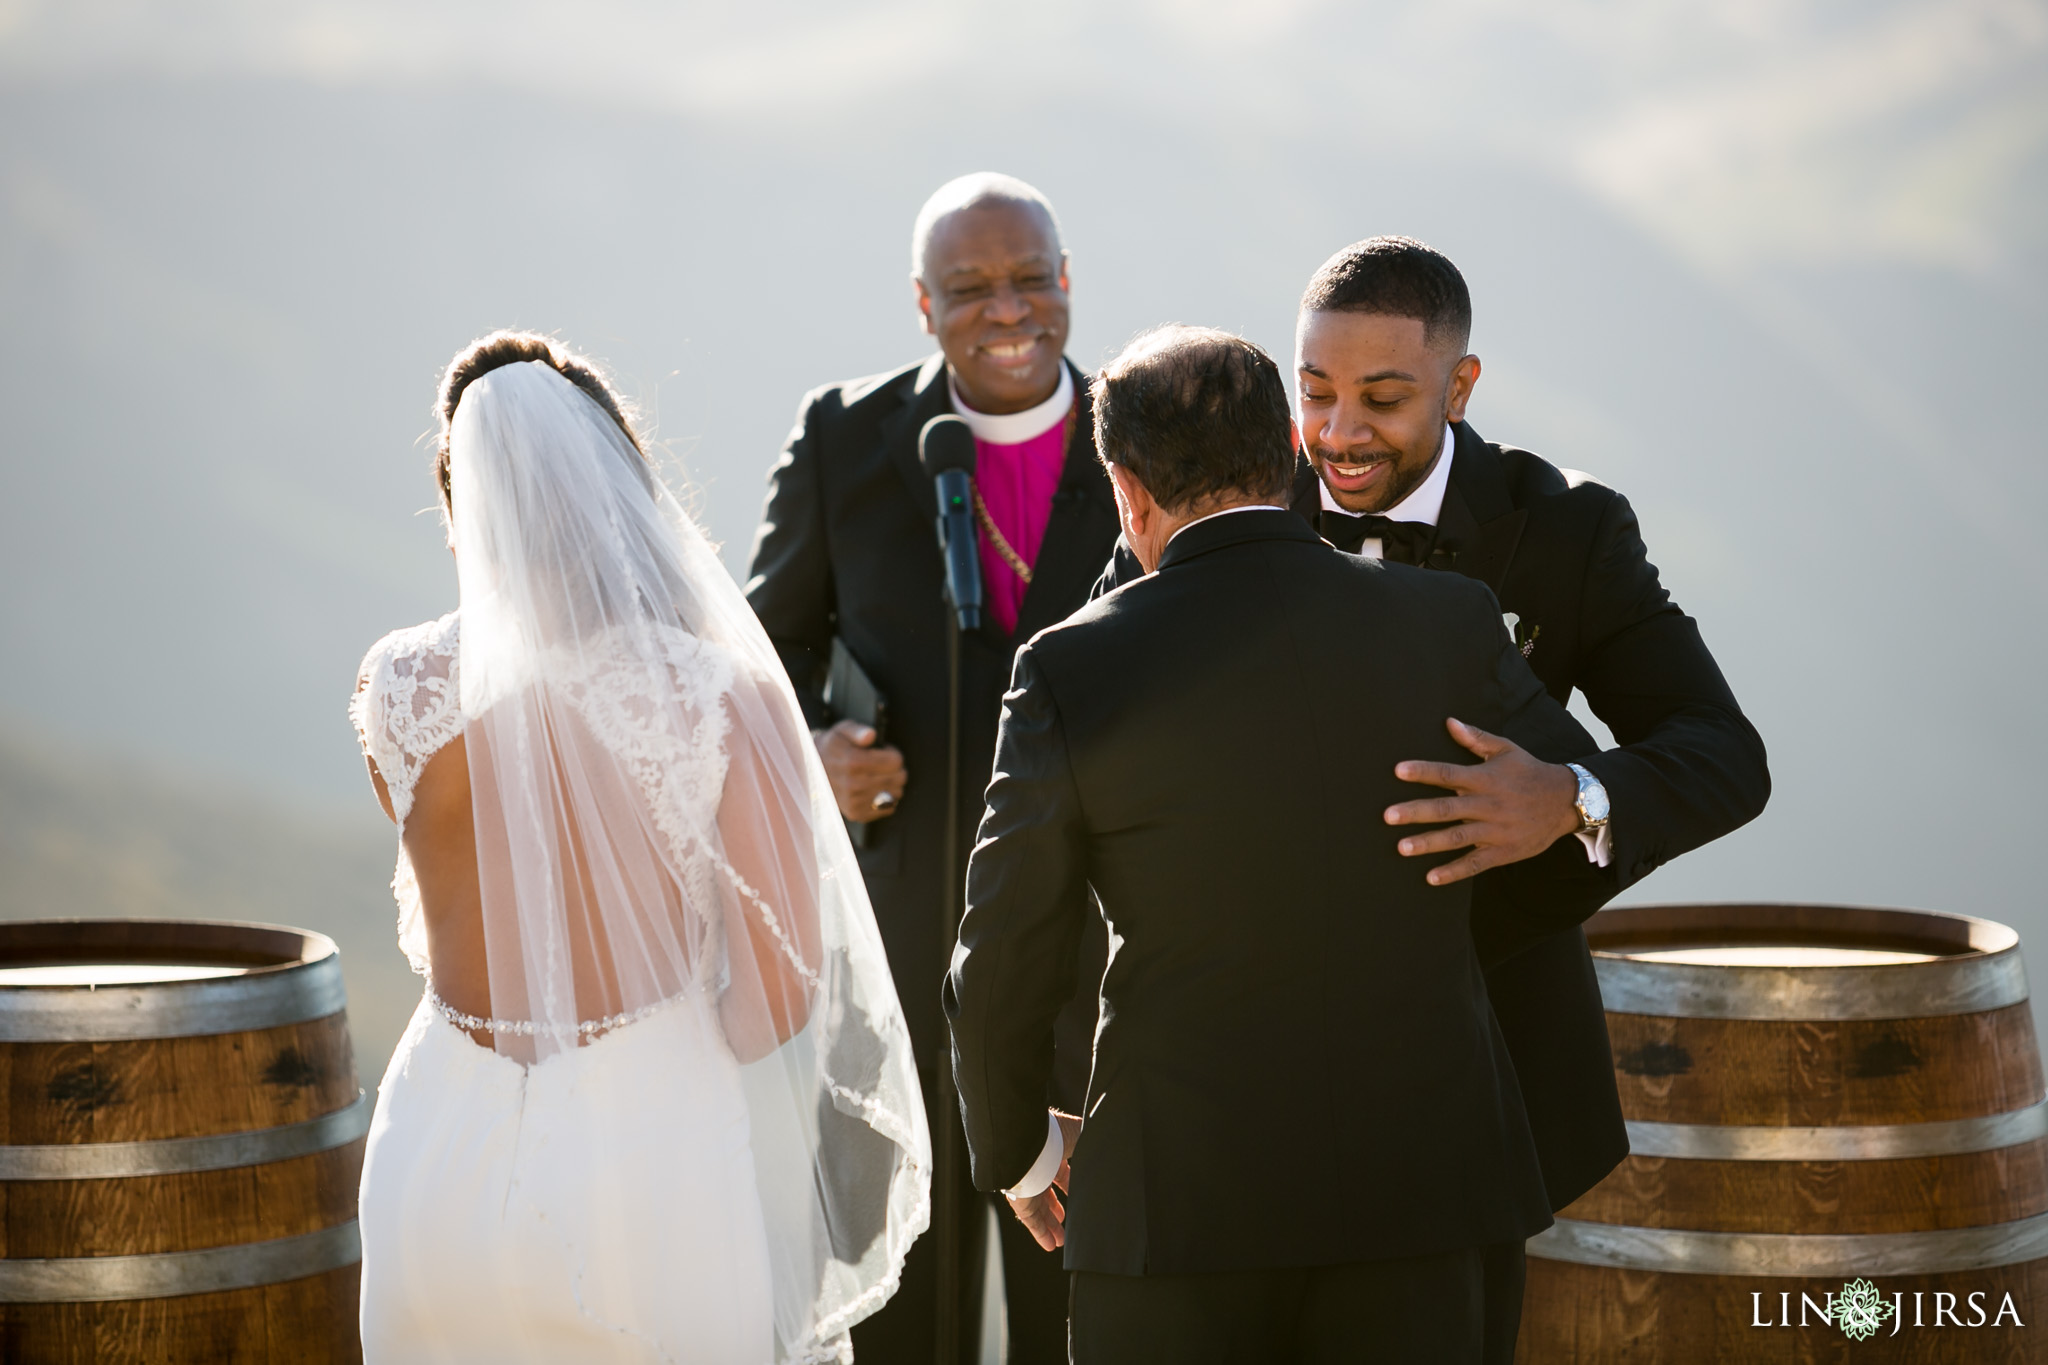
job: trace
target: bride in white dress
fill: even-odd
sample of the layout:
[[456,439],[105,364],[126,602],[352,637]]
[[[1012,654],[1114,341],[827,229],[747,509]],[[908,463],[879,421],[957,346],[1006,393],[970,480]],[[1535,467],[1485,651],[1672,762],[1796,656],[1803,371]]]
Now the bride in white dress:
[[660,1362],[747,1365],[852,1359],[847,1330],[894,1292],[905,1251],[927,1222],[929,1143],[910,1046],[861,879],[792,691],[769,643],[709,545],[654,474],[618,402],[595,369],[544,337],[497,333],[458,356],[443,383],[440,476],[460,585],[460,611],[386,637],[368,653],[351,709],[380,798],[399,829],[399,940],[428,987],[381,1084],[361,1185],[363,1349],[372,1362]]

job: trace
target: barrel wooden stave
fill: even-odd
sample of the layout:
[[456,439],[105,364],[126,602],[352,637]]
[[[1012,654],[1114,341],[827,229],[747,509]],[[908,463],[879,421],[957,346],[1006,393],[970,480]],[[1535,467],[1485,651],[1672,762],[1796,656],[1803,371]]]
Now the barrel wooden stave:
[[205,1036],[108,1042],[0,1043],[0,1091],[7,1099],[0,1121],[0,1141],[10,1145],[138,1141],[235,1133],[304,1121],[344,1107],[358,1098],[358,1085],[346,1015],[338,1015],[276,1028]]
[[349,1220],[355,1212],[365,1140],[359,1139],[344,1146],[298,1158],[221,1170],[111,1179],[0,1182],[0,1254],[10,1259],[143,1254],[189,1250],[271,1240],[317,1231]]
[[[2048,1259],[1970,1272],[1962,1288],[1987,1292],[1986,1316],[1995,1316],[2002,1295],[2011,1293],[2026,1327],[1914,1329],[1909,1323],[1894,1337],[1885,1331],[1865,1341],[1854,1341],[1810,1316],[1808,1328],[1754,1327],[1755,1294],[1762,1294],[1767,1320],[1775,1321],[1785,1291],[1796,1316],[1802,1291],[1824,1304],[1817,1280],[1742,1276],[1682,1275],[1612,1269],[1530,1258],[1524,1300],[1541,1311],[1525,1312],[1517,1362],[1625,1361],[1630,1365],[1700,1365],[1704,1362],[1768,1362],[1783,1365],[2033,1365],[2041,1359],[2038,1339],[2048,1326],[2032,1315],[2048,1308]],[[1931,1319],[1934,1292],[1955,1293],[1960,1285],[1955,1275],[1887,1275],[1879,1285],[1885,1295],[1903,1291],[1908,1315],[1913,1311],[1913,1293],[1922,1293],[1924,1319]]]
[[[2042,1098],[2044,1081],[2030,1006],[2023,1003],[1981,1013],[1884,1020],[1778,1021],[1674,1017],[1611,1013],[1606,1016],[1624,1110],[1630,1118],[1664,1122],[1804,1126],[1883,1124],[1979,1117],[2027,1107]],[[1973,1060],[1969,1067],[1952,1064],[1962,1056]]]
[[80,1365],[257,1365],[260,1361],[288,1365],[354,1365],[362,1359],[353,1327],[359,1316],[359,1273],[353,1266],[255,1289],[167,1298],[79,1304],[0,1305],[0,1361],[69,1361]]
[[1786,1234],[1857,1234],[1981,1226],[2048,1212],[2048,1139],[2005,1148],[1924,1158],[1816,1162],[1711,1160],[1629,1156],[1617,1170],[1558,1215],[1569,1219],[1643,1227]]

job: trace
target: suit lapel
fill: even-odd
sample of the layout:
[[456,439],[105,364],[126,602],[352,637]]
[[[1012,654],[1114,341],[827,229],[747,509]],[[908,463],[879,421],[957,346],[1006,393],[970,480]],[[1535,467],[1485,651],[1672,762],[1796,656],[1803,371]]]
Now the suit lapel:
[[1297,453],[1296,467],[1289,499],[1290,508],[1320,534],[1321,526],[1321,482],[1305,455]]
[[937,519],[937,503],[931,480],[925,474],[918,457],[918,439],[924,425],[932,418],[952,410],[943,356],[935,353],[917,372],[908,401],[884,426],[882,434],[883,443],[914,501],[929,523]]
[[[1431,567],[1444,567],[1486,583],[1498,596],[1522,534],[1527,512],[1513,505],[1497,454],[1466,422],[1455,425],[1455,447],[1449,484],[1438,522],[1438,532]],[[1449,558],[1449,563],[1438,563],[1439,558]]]
[[1075,411],[1061,476],[1033,570],[1033,579],[1020,606],[1014,640],[1027,640],[1039,630],[1060,621],[1086,601],[1089,590],[1106,565],[1116,542],[1118,524],[1110,482],[1096,455],[1093,441],[1091,392],[1088,378],[1068,361],[1075,387]]

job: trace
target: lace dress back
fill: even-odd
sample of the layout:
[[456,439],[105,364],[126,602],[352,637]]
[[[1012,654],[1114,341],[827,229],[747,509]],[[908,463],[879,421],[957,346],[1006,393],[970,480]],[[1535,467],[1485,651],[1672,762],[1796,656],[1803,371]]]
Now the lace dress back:
[[349,709],[364,755],[374,763],[386,786],[401,836],[392,886],[398,912],[398,940],[415,973],[430,976],[427,942],[418,887],[402,838],[418,781],[429,759],[464,730],[459,688],[459,613],[452,612],[433,621],[392,632],[375,643],[364,658]]
[[[731,720],[722,700],[734,687],[735,662],[727,652],[679,630],[660,632],[664,658],[649,662],[620,647],[609,651],[610,659],[566,693],[570,710],[597,744],[620,759],[637,780],[647,816],[680,876],[685,907],[716,904],[716,879],[726,878],[764,914],[773,915],[736,867],[697,833],[713,823],[730,761],[727,743]],[[377,642],[363,660],[349,710],[363,751],[384,778],[400,837],[392,887],[398,912],[398,941],[415,971],[429,979],[431,1002],[459,1028],[531,1036],[534,1022],[473,1016],[456,1010],[431,991],[432,975],[421,895],[403,836],[421,774],[432,757],[466,729],[460,698],[460,615],[456,611],[431,622],[393,632]],[[721,975],[722,921],[696,914],[688,928],[694,966],[689,983],[712,984]],[[678,980],[660,1000],[635,1011],[605,1009],[576,1023],[576,1032],[587,1037],[643,1016],[689,984]],[[657,702],[661,697],[687,697],[686,725],[671,725]]]
[[[361,1207],[365,1353],[380,1361],[848,1361],[848,1329],[894,1292],[908,1246],[929,1219],[929,1142],[914,1059],[870,905],[826,776],[781,662],[729,572],[615,418],[545,362],[519,362],[474,377],[450,420],[448,493],[462,613],[385,637],[365,659],[352,708],[362,747],[383,777],[402,842],[394,879],[401,945],[429,990],[386,1075],[366,1152]],[[444,944],[441,904],[423,906],[417,870],[437,875],[419,827],[403,847],[425,769],[459,733],[466,765],[487,1018],[458,1014],[435,996],[432,977],[474,964],[432,961],[432,951],[475,952],[466,920]]]

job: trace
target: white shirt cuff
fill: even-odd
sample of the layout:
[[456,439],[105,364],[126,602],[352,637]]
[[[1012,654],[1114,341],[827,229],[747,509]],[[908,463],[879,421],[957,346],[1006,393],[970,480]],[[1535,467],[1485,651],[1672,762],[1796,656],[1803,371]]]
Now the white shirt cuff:
[[1031,1198],[1041,1193],[1053,1183],[1064,1156],[1064,1137],[1057,1117],[1048,1111],[1048,1140],[1034,1164],[1016,1184],[1004,1192],[1008,1197],[1021,1200]]
[[1585,848],[1590,862],[1602,868],[1609,866],[1612,859],[1610,825],[1603,824],[1597,832],[1577,832],[1575,836]]

